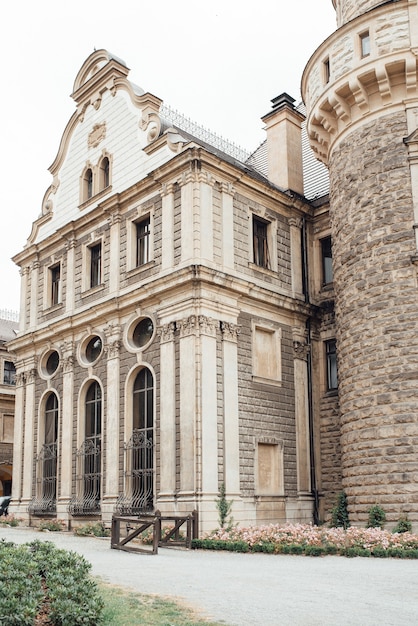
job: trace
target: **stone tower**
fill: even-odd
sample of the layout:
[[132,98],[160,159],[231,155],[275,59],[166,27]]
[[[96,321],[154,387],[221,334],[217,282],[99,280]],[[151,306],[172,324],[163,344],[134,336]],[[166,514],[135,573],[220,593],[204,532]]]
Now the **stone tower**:
[[406,514],[418,529],[418,298],[417,281],[418,259],[418,93],[417,83],[418,17],[417,0],[332,0],[337,14],[337,30],[318,48],[309,61],[302,79],[302,91],[308,114],[307,123],[310,142],[318,158],[328,166],[330,174],[330,212],[333,252],[340,408],[343,488],[347,491],[351,521],[363,524],[371,505],[378,503],[386,510],[389,525]]

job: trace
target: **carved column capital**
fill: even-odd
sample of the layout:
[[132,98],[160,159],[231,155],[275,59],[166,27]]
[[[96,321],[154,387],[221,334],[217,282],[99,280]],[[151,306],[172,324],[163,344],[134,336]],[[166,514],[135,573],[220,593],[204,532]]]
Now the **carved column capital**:
[[176,327],[176,322],[171,322],[169,323],[160,325],[157,329],[157,333],[160,338],[160,343],[166,343],[174,340],[174,335]]
[[201,333],[210,336],[216,336],[216,331],[218,326],[216,321],[212,318],[207,316],[199,315],[198,320],[199,328]]
[[236,343],[238,339],[238,336],[240,333],[241,328],[237,325],[229,322],[225,322],[221,321],[221,328],[222,336],[223,340],[234,342]]
[[196,324],[197,320],[195,315],[192,315],[177,322],[177,324],[180,330],[180,337],[188,336],[196,333]]

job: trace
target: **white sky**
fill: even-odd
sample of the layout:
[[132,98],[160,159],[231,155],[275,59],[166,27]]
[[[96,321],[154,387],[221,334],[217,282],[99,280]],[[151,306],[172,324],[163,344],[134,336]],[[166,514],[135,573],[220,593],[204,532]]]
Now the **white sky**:
[[40,214],[42,198],[52,181],[48,168],[55,158],[66,123],[75,109],[71,95],[75,76],[86,58],[96,49],[105,48],[124,60],[130,69],[129,79],[193,120],[245,148],[254,149],[265,137],[260,118],[271,109],[271,99],[285,91],[299,101],[301,72],[312,53],[335,29],[335,14],[331,0],[260,0],[253,2],[242,0],[210,0],[206,2],[191,0],[118,0],[76,0],[66,3],[49,0],[18,0],[2,5],[0,45],[2,64],[1,154],[2,192],[2,216],[0,232],[0,309],[19,310],[20,277],[11,257],[22,250],[31,231],[32,223]]

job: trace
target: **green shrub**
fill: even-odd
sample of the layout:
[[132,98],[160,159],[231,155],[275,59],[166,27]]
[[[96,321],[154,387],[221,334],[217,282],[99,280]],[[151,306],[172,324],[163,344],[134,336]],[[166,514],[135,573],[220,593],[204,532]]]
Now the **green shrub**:
[[368,511],[368,517],[367,528],[383,528],[384,524],[386,520],[386,516],[385,512],[381,506],[375,503]]
[[265,541],[259,543],[257,543],[252,546],[252,551],[255,552],[260,552],[267,553],[271,554],[275,552],[275,547],[274,543]]
[[400,518],[397,524],[393,529],[392,532],[395,533],[400,533],[411,532],[412,530],[412,524],[409,519],[405,516]]
[[106,528],[102,522],[95,523],[89,523],[79,527],[74,528],[74,534],[78,536],[85,536],[108,537],[111,535],[110,530]]
[[308,556],[322,556],[326,554],[326,548],[322,546],[312,545],[307,545],[304,550],[305,555]]
[[347,497],[344,491],[342,491],[338,494],[335,506],[331,509],[331,516],[330,527],[342,527],[346,529],[350,526],[347,501]]
[[42,578],[47,586],[50,610],[49,618],[51,624],[58,626],[96,626],[101,623],[103,602],[95,582],[89,576],[91,565],[81,556],[75,553],[57,549],[52,543],[37,541],[17,547],[5,542],[0,542],[0,559],[2,566],[0,570],[0,622],[12,626],[32,626],[44,599],[44,593],[42,587]]
[[63,531],[65,527],[65,523],[61,520],[57,519],[52,519],[48,520],[41,520],[39,524],[39,530],[42,531]]

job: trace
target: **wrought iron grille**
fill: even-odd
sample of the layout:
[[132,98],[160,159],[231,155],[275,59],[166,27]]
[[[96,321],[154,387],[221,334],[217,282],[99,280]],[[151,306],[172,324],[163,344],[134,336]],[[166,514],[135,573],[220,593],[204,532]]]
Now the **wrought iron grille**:
[[198,124],[189,118],[186,117],[178,111],[172,108],[167,105],[163,104],[160,109],[160,114],[167,119],[174,125],[219,150],[231,156],[244,164],[251,154],[243,148],[228,140],[220,136],[208,129]]
[[153,510],[154,504],[154,472],[153,465],[154,447],[152,433],[151,429],[138,429],[133,431],[132,436],[128,442],[124,444],[125,458],[125,493],[119,496],[116,506],[116,511],[124,515],[134,515]]
[[35,458],[36,468],[36,495],[32,500],[29,506],[29,512],[34,515],[39,515],[52,514],[56,513],[57,468],[57,443],[44,444],[40,452]]
[[94,515],[101,511],[101,436],[94,436],[86,439],[76,453],[77,470],[76,481],[76,496],[72,498],[68,507],[69,512],[75,516]]

